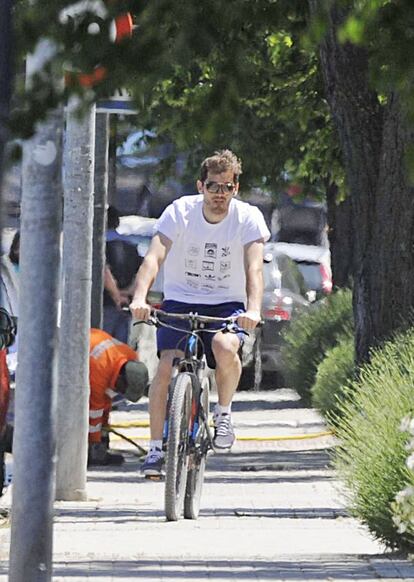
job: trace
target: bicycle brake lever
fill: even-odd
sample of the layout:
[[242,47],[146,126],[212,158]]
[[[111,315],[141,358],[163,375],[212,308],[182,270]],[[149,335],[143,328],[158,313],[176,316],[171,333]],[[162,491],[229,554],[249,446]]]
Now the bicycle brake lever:
[[151,326],[157,326],[157,322],[155,318],[150,317],[148,320],[137,320],[132,323],[132,327],[133,326],[144,324]]

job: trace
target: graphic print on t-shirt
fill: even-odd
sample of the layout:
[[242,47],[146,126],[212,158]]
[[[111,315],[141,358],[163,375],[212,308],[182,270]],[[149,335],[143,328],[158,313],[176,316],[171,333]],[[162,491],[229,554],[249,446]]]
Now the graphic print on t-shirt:
[[188,255],[194,257],[198,256],[200,251],[200,248],[194,245],[190,245],[187,250]]
[[212,261],[202,261],[202,270],[205,271],[214,271],[214,269],[215,263]]
[[[230,245],[222,246],[214,242],[203,242],[199,247],[196,243],[190,242],[186,249],[186,256],[184,257],[185,275],[186,284],[193,289],[200,289],[205,292],[210,293],[217,289],[227,289],[230,287],[224,283],[224,279],[230,278],[231,264],[230,257],[231,253],[231,249]],[[203,259],[201,261],[197,260],[199,258]]]
[[207,258],[212,258],[216,259],[217,257],[217,244],[215,243],[206,243],[204,249],[204,256]]
[[197,261],[193,259],[190,259],[186,258],[185,261],[185,267],[194,271],[195,270],[197,270]]

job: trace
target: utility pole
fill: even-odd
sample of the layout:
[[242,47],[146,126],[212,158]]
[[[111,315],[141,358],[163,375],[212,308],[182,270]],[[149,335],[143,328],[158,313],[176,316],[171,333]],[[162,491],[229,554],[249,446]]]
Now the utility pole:
[[106,216],[106,208],[108,196],[108,154],[109,132],[109,115],[106,113],[96,113],[95,157],[94,188],[93,239],[92,280],[91,311],[91,327],[98,328],[102,328],[103,322],[103,274],[105,263],[105,238]]
[[[34,137],[24,143],[20,260],[19,355],[17,374],[15,406],[15,427],[13,449],[14,464],[9,582],[50,582],[52,578],[52,558],[55,442],[57,359],[57,320],[60,268],[59,246],[61,225],[61,144],[63,121],[61,112],[56,110],[37,126]],[[44,40],[39,42],[34,54],[27,58],[27,77],[29,86],[32,75],[54,56],[54,44]]]
[[89,359],[91,296],[94,160],[95,128],[95,106],[91,106],[80,119],[77,101],[73,97],[67,106],[65,147],[64,152],[64,217],[63,240],[63,295],[59,350],[58,421],[56,500],[86,500],[86,477],[88,430],[89,392]]

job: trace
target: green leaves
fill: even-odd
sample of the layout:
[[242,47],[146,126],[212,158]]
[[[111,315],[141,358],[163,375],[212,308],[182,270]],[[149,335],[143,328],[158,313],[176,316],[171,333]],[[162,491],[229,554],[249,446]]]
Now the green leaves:
[[354,44],[361,44],[363,41],[365,30],[365,25],[363,21],[359,19],[354,16],[350,16],[342,28],[339,32],[339,39],[342,43],[348,41]]
[[[245,161],[244,185],[265,184],[274,191],[279,188],[282,174],[288,168],[293,177],[313,181],[341,174],[337,148],[327,107],[322,96],[316,49],[301,44],[308,22],[307,3],[300,0],[226,0],[217,0],[212,3],[196,3],[189,0],[152,0],[91,3],[88,10],[73,15],[72,2],[46,0],[40,4],[21,0],[18,12],[18,33],[21,59],[44,33],[58,41],[54,70],[46,71],[42,81],[50,94],[49,105],[63,99],[71,92],[79,93],[86,102],[109,96],[118,88],[128,88],[136,101],[141,123],[167,135],[181,148],[204,154],[219,147],[232,147]],[[44,91],[37,84],[33,91],[21,91],[15,103],[25,103],[14,117],[14,128],[23,127],[26,135],[42,110],[40,96]],[[113,19],[126,10],[132,10],[136,27],[132,39],[115,44],[108,39]],[[99,83],[84,88],[75,73],[70,86],[60,88],[56,81],[65,70],[90,73],[98,68],[104,68],[105,74]]]

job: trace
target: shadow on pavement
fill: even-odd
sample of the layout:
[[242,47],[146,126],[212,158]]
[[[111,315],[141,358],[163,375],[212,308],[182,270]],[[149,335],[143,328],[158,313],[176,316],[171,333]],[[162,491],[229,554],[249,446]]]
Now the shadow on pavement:
[[239,412],[259,410],[261,411],[272,410],[299,409],[302,408],[311,408],[304,405],[304,403],[300,400],[284,400],[278,401],[266,400],[258,398],[254,400],[243,401],[239,401],[235,400],[232,404],[232,412]]
[[[226,580],[256,580],[260,579],[275,580],[371,580],[379,578],[377,571],[368,561],[374,556],[367,557],[351,555],[321,556],[288,560],[281,559],[276,561],[256,560],[178,560],[172,559],[156,560],[146,559],[113,561],[109,560],[91,560],[68,562],[54,562],[54,577],[61,576],[68,581],[73,577],[77,580],[83,575],[87,575],[87,579],[108,579],[112,576],[114,580],[127,579],[140,579],[153,581],[182,579],[201,580],[215,579]],[[4,562],[0,564],[0,574],[7,574],[7,566]]]
[[[331,448],[312,450],[276,451],[269,450],[252,452],[242,452],[225,455],[212,455],[208,456],[205,483],[246,483],[261,482],[265,483],[324,481],[332,479],[331,473],[325,474],[319,472],[331,470]],[[140,473],[141,460],[130,455],[127,462],[119,468],[109,467],[96,468],[88,472],[88,482],[97,482],[130,483],[136,482],[143,486],[151,483],[144,479]],[[274,476],[268,473],[275,472]]]
[[213,517],[226,517],[233,516],[241,518],[262,518],[285,519],[336,519],[340,517],[350,517],[345,509],[338,507],[307,507],[303,508],[299,507],[278,508],[276,507],[251,509],[251,507],[247,508],[229,508],[223,507],[211,509],[202,507],[200,511],[200,518]]
[[125,524],[143,521],[165,521],[165,515],[163,510],[157,510],[152,507],[146,508],[138,504],[133,508],[123,508],[117,505],[112,507],[96,508],[97,507],[83,508],[59,508],[55,510],[55,514],[62,522],[66,524],[70,523],[93,522],[116,524]]
[[207,466],[210,473],[215,471],[224,472],[230,472],[239,471],[243,473],[265,471],[289,471],[318,470],[326,470],[330,468],[332,448],[325,448],[323,449],[299,450],[278,451],[272,450],[261,450],[245,452],[237,452],[226,455],[212,455],[208,457],[208,462]]
[[[252,518],[283,519],[336,519],[340,517],[349,517],[345,509],[336,507],[300,507],[290,508],[266,507],[254,509],[250,507],[218,507],[210,508],[202,506],[199,519],[205,519],[223,517]],[[145,507],[137,505],[134,509],[122,508],[118,506],[101,508],[70,508],[58,509],[55,513],[64,524],[70,523],[77,524],[84,522],[119,524],[129,524],[139,522],[154,522],[165,521],[165,515],[163,510],[156,510],[152,507]],[[162,496],[160,496],[160,504],[162,504]]]
[[309,474],[303,474],[292,476],[280,476],[258,475],[254,473],[240,477],[230,477],[226,476],[224,479],[219,477],[209,477],[208,474],[205,478],[205,483],[212,484],[216,483],[217,484],[239,484],[243,483],[247,485],[256,483],[263,484],[300,483],[331,481],[335,478],[331,475]]
[[[286,393],[286,389],[280,390],[269,390],[265,392],[253,392],[255,391],[237,392],[231,408],[235,412],[239,412],[257,410],[263,411],[268,410],[295,409],[302,408],[310,408],[310,406],[304,403],[297,393],[291,389]],[[133,411],[148,412],[148,397],[143,397],[140,401],[134,404],[133,403],[121,402],[117,404],[114,410],[135,412]],[[214,402],[216,395],[212,394],[210,399]]]

